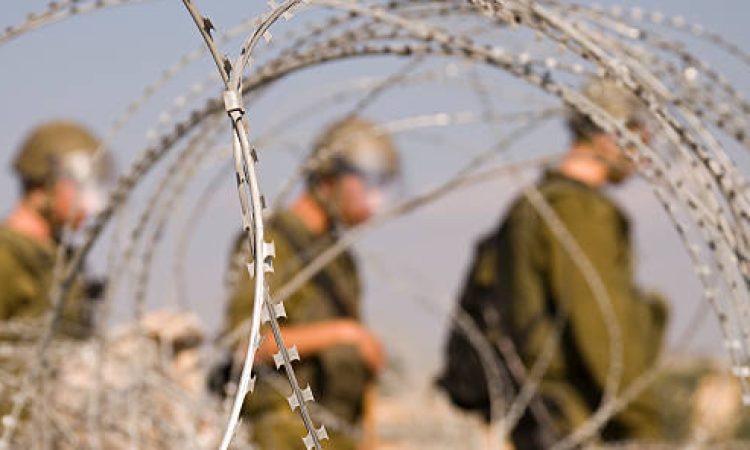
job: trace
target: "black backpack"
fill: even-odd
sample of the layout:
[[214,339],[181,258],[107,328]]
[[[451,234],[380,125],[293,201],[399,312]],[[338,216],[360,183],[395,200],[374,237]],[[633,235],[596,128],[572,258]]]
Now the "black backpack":
[[[500,290],[500,272],[498,252],[502,245],[503,231],[502,226],[498,231],[480,240],[476,245],[471,267],[464,282],[459,301],[460,308],[474,323],[492,349],[501,377],[510,384],[504,387],[517,391],[526,374],[518,371],[520,361],[511,337],[504,331],[501,318],[507,311],[507,299],[503,299]],[[454,405],[462,409],[481,414],[487,423],[491,420],[490,399],[485,369],[476,349],[454,321],[451,326],[445,349],[445,367],[435,383],[446,392]],[[541,448],[548,448],[559,439],[549,409],[555,407],[549,400],[536,397],[530,402],[528,411],[533,422],[534,442],[538,442]],[[508,361],[513,361],[517,369],[514,374]],[[533,426],[528,421],[525,426]]]
[[[478,353],[465,334],[453,320],[444,352],[445,358],[445,366],[436,384],[448,394],[452,403],[462,409],[481,413],[488,421],[490,417],[490,399],[484,369]],[[476,245],[471,267],[464,282],[459,301],[460,309],[468,315],[486,338],[491,327],[495,328],[499,327],[499,312],[500,302],[496,288],[498,279],[496,269],[498,234],[494,233],[480,240]],[[497,358],[501,360],[500,354],[490,342]]]

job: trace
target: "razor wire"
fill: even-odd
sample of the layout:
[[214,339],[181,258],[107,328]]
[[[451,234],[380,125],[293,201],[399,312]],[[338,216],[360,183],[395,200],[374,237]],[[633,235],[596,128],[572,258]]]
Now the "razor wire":
[[325,427],[315,428],[305,403],[314,401],[309,385],[303,391],[298,384],[291,362],[300,358],[295,347],[286,348],[277,319],[285,315],[280,305],[272,305],[268,300],[268,287],[264,280],[264,274],[273,271],[272,260],[275,254],[273,243],[264,242],[262,202],[255,170],[257,159],[256,150],[251,151],[244,117],[245,113],[242,97],[242,74],[249,61],[251,53],[261,36],[270,42],[268,27],[284,14],[285,19],[296,2],[289,2],[272,10],[242,47],[237,61],[233,67],[227,58],[220,55],[211,35],[213,25],[208,17],[202,16],[191,0],[182,1],[195,22],[215,62],[225,84],[224,107],[231,120],[234,135],[233,139],[235,166],[242,213],[243,227],[252,252],[253,266],[248,263],[248,271],[255,281],[254,300],[251,329],[245,353],[245,357],[230,418],[220,446],[222,450],[228,449],[234,436],[245,397],[253,389],[252,370],[255,353],[260,346],[260,334],[261,308],[265,308],[279,352],[274,357],[277,369],[283,366],[293,391],[288,402],[292,410],[298,410],[308,434],[302,439],[307,448],[321,449],[320,441],[327,438]]
[[[253,249],[254,273],[257,285],[255,313],[265,307],[270,314],[275,336],[281,339],[273,307],[267,303],[263,278],[267,251],[262,238],[263,213],[255,172],[255,164],[242,118],[245,108],[236,96],[284,77],[287,73],[333,61],[369,55],[396,55],[413,58],[456,57],[499,68],[562,99],[568,105],[590,116],[594,122],[620,135],[621,141],[637,146],[639,154],[629,155],[644,162],[643,154],[653,166],[645,172],[658,191],[668,212],[679,208],[685,219],[673,217],[706,289],[706,296],[724,324],[727,343],[745,390],[749,311],[746,283],[747,273],[739,263],[747,258],[747,200],[741,186],[746,185],[731,160],[725,157],[722,145],[704,125],[707,116],[696,113],[700,103],[712,110],[709,100],[721,99],[729,102],[738,122],[747,119],[747,105],[727,81],[718,84],[725,97],[714,97],[715,90],[663,107],[666,101],[644,69],[636,64],[628,46],[607,37],[608,29],[622,17],[577,5],[573,9],[557,2],[474,2],[496,21],[534,30],[565,48],[568,56],[582,57],[603,70],[600,76],[617,79],[643,100],[682,161],[677,168],[667,167],[659,154],[648,148],[565,85],[555,83],[552,73],[585,73],[588,69],[563,62],[519,54],[501,54],[496,47],[473,43],[469,38],[426,23],[431,16],[410,16],[387,4],[349,5],[334,1],[309,2],[308,7],[321,6],[349,12],[339,18],[342,28],[340,37],[306,41],[305,31],[296,39],[305,46],[279,50],[279,57],[266,62],[252,61],[257,43],[270,38],[269,27],[299,2],[287,2],[270,10],[259,27],[243,45],[237,62],[232,66],[215,47],[216,65],[231,89],[224,109],[218,100],[209,100],[206,107],[193,111],[188,119],[181,121],[145,151],[120,182],[107,208],[88,231],[89,238],[65,271],[60,293],[55,294],[56,315],[72,279],[97,236],[145,173],[198,125],[214,115],[229,112],[235,129],[235,168],[243,186],[248,183],[250,193],[240,194],[245,229]],[[698,36],[704,36],[745,63],[747,55],[720,38],[674,20],[668,23]],[[676,83],[681,72],[654,53],[648,53],[663,80],[668,73]],[[589,17],[597,29],[576,26],[566,22],[569,10]],[[286,346],[279,342],[280,355],[290,379],[294,379]],[[252,369],[252,352],[259,336],[256,326],[249,339],[247,368]],[[347,27],[359,20],[371,20],[372,32],[363,32]],[[194,174],[187,170],[174,175],[175,188],[183,186]],[[642,42],[665,51],[675,46],[651,37]],[[195,20],[210,46],[210,20]],[[306,395],[292,380],[292,390],[303,411]],[[720,83],[722,78],[705,66],[698,66],[697,71]],[[607,397],[592,428],[594,433],[601,423],[602,411],[612,411]],[[302,418],[316,447],[318,432],[309,419]],[[690,241],[694,239],[708,243],[708,253],[700,253]],[[724,284],[732,295],[725,299],[715,293],[717,284]],[[747,138],[734,133],[730,127],[725,133],[747,147]],[[145,244],[148,252],[154,248],[159,235],[156,231]],[[715,123],[729,114],[714,104]],[[460,7],[451,8],[451,2],[436,2],[449,15]],[[488,114],[476,115],[469,120],[492,122]],[[142,274],[138,287],[142,302],[145,286]],[[252,62],[252,71],[243,82],[245,65]],[[156,217],[156,230],[161,228],[166,216]],[[321,37],[339,30],[319,29]],[[51,334],[41,344],[42,351],[48,345]],[[383,24],[393,27],[390,31],[378,29]],[[226,437],[235,431],[231,421]],[[462,3],[461,14],[471,16]],[[242,378],[249,384],[250,369]],[[690,167],[683,176],[674,172]],[[684,232],[698,229],[690,238]],[[144,252],[142,260],[149,261],[151,256]],[[18,27],[32,29],[36,24]],[[238,398],[246,393],[239,389]]]
[[[211,202],[213,197],[218,194],[220,183],[226,181],[225,173],[228,168],[226,163],[216,174],[201,193],[188,215],[189,219],[185,221],[185,227],[180,231],[176,253],[174,259],[177,265],[174,270],[177,286],[176,290],[180,292],[187,292],[185,286],[185,267],[180,263],[186,259],[186,253],[202,214]],[[490,120],[472,112],[467,111],[454,114],[442,113],[397,119],[379,125],[380,128],[390,133],[402,133],[432,127],[443,127],[476,123],[482,120]],[[268,213],[272,214],[279,209],[289,191],[288,187],[294,187],[302,180],[305,173],[315,167],[314,161],[306,159],[297,171],[285,181],[279,193],[274,199]],[[496,120],[500,123],[504,123],[533,119],[536,113],[523,112],[517,113],[499,114],[491,119]],[[506,172],[504,165],[496,168],[487,170],[480,178],[492,178],[495,174]],[[541,112],[553,114],[560,111],[555,107]],[[548,161],[548,158],[533,159],[532,164],[538,164],[543,161]],[[231,290],[230,286],[224,289]]]
[[24,21],[20,24],[7,26],[0,35],[0,46],[25,34],[38,29],[70,18],[76,16],[111,7],[146,2],[150,0],[62,0],[60,1],[51,1],[43,11],[29,13]]

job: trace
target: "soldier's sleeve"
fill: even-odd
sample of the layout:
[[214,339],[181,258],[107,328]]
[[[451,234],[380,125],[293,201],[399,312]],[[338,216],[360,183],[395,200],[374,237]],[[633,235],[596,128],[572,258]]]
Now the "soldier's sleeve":
[[549,228],[551,284],[554,296],[560,303],[558,307],[567,308],[569,325],[577,350],[589,372],[600,389],[604,389],[611,369],[612,341],[620,344],[621,353],[619,361],[622,371],[619,387],[626,386],[647,369],[653,362],[654,348],[659,346],[661,342],[649,342],[655,335],[652,321],[648,319],[653,309],[642,298],[633,280],[626,239],[617,224],[618,218],[613,210],[583,199],[571,196],[551,204],[560,220],[585,256],[596,274],[606,295],[597,298],[589,280],[585,277],[581,268],[555,234]]
[[19,305],[26,299],[34,295],[34,287],[30,280],[22,274],[23,272],[13,257],[0,248],[0,320],[8,320],[12,318]]
[[642,319],[645,324],[644,328],[648,334],[645,337],[646,341],[652,343],[648,357],[649,361],[655,361],[659,355],[664,339],[670,312],[669,304],[666,298],[660,293],[650,291],[644,292],[639,290],[641,299],[645,307],[641,309]]

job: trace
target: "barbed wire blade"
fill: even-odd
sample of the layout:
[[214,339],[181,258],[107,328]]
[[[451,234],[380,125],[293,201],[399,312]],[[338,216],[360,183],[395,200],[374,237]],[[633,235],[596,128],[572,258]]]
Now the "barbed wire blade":
[[[296,346],[293,346],[286,349],[288,355],[288,359],[290,363],[296,360],[300,360],[300,355]],[[273,355],[274,362],[278,370],[285,364],[283,352],[279,351]]]
[[[312,435],[308,433],[309,434],[302,439],[305,445],[307,450],[310,450],[316,447],[315,440]],[[322,426],[316,430],[316,436],[318,441],[327,440],[328,438],[328,434],[324,426]]]
[[[286,318],[286,312],[283,303],[278,303],[272,305],[274,312],[275,318]],[[269,314],[266,309],[263,309],[261,313],[261,319],[262,323],[266,323],[271,320]]]
[[205,32],[210,36],[212,31],[216,29],[209,17],[203,17],[203,27]]
[[247,387],[247,388],[244,394],[251,393],[251,395],[254,391],[256,383],[257,377],[258,376],[252,375],[251,375],[248,382]]
[[[272,273],[275,271],[271,260],[267,259],[263,264],[263,268],[265,273]],[[251,279],[254,278],[254,272],[255,264],[254,262],[250,262],[246,264],[249,272],[250,271],[251,275]]]
[[[301,390],[302,400],[305,402],[314,402],[314,398],[313,394],[309,385],[307,387]],[[292,411],[294,411],[301,405],[297,397],[296,393],[293,392],[290,396],[286,397]]]

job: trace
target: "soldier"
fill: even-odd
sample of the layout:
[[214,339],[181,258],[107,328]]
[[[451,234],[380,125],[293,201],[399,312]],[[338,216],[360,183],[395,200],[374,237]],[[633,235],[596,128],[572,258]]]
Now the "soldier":
[[[93,157],[100,143],[88,130],[75,123],[59,121],[45,124],[33,130],[22,145],[13,163],[13,168],[21,183],[22,196],[0,228],[0,321],[41,319],[50,307],[49,291],[52,281],[52,273],[62,232],[67,223],[74,230],[81,226],[86,217],[102,205],[104,199],[100,181],[108,174],[110,161],[107,156]],[[80,338],[88,336],[91,330],[91,311],[84,297],[95,297],[101,289],[101,282],[85,283],[81,280],[73,288],[60,322],[61,332],[70,337]]]
[[[337,122],[325,131],[316,143],[305,190],[288,209],[275,215],[267,227],[268,238],[276,244],[275,273],[268,277],[272,294],[322,251],[336,242],[339,228],[363,223],[373,214],[381,201],[382,188],[398,174],[399,160],[390,137],[381,133],[371,122],[355,117]],[[344,252],[298,290],[285,304],[287,318],[282,321],[282,333],[288,346],[296,345],[303,361],[294,366],[303,388],[309,383],[318,405],[350,425],[362,424],[367,386],[384,365],[384,355],[379,340],[360,320],[360,279],[352,253]],[[271,387],[271,380],[262,376],[246,403],[244,412],[253,422],[255,443],[263,450],[291,449],[302,446],[301,439],[306,433],[299,416],[291,411],[285,397]],[[239,272],[242,278],[231,298],[226,317],[226,330],[233,330],[250,317],[253,294],[253,286],[246,271]],[[261,374],[269,371],[276,348],[273,338],[267,336],[257,353]],[[337,432],[329,424],[332,448],[342,450],[358,448],[357,438]],[[244,239],[239,239],[235,254],[244,250]]]
[[[474,318],[496,348],[517,386],[523,383],[527,370],[542,356],[552,338],[553,356],[539,386],[537,399],[530,406],[512,436],[516,449],[542,449],[569,433],[589,418],[601,402],[611,368],[610,330],[588,280],[559,237],[524,194],[513,204],[497,232],[483,241],[461,301],[462,308]],[[606,290],[622,344],[619,394],[654,364],[661,348],[667,313],[666,303],[655,295],[644,293],[634,282],[629,220],[621,210],[603,191],[606,186],[620,184],[632,174],[635,168],[611,135],[604,132],[583,114],[571,112],[568,122],[573,142],[558,168],[547,171],[536,187],[592,266]],[[634,400],[601,428],[600,438],[605,441],[632,439],[652,440],[661,437],[661,422],[654,396],[647,392]],[[647,140],[640,101],[614,82],[592,81],[585,86],[584,93],[592,102]],[[487,400],[477,403],[470,384],[461,381],[466,375],[466,356],[460,358],[461,338],[455,331],[449,341],[447,368],[440,382],[459,406],[486,410]],[[555,328],[560,313],[564,321],[560,340],[554,342]],[[521,371],[508,355],[508,347],[521,358]]]

